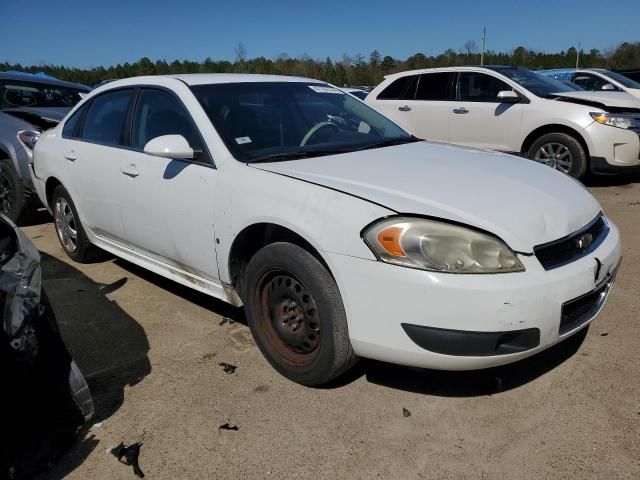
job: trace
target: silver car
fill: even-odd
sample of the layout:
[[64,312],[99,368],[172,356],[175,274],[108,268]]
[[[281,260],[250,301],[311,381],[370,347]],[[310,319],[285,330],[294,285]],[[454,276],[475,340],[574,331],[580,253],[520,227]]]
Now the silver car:
[[37,196],[33,194],[33,187],[28,165],[32,162],[32,149],[41,132],[56,125],[90,88],[84,86],[62,81],[49,77],[17,72],[0,72],[0,212],[15,222],[27,207],[38,203]]

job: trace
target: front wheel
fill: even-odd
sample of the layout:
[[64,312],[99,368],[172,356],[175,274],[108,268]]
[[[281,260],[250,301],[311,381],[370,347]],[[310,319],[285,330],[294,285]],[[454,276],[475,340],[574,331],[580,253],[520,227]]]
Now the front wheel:
[[26,201],[25,194],[22,182],[15,169],[10,159],[2,159],[0,162],[0,213],[4,214],[11,220],[16,223],[23,212]]
[[532,144],[527,153],[528,158],[554,168],[575,178],[579,179],[585,175],[588,163],[587,159],[587,155],[583,146],[576,138],[564,133],[550,133],[542,136]]
[[246,270],[245,309],[248,323],[255,340],[262,353],[276,370],[290,380],[308,386],[324,384],[335,378],[353,366],[357,359],[350,344],[345,310],[336,283],[325,267],[309,252],[294,244],[280,242],[263,247],[251,260]]

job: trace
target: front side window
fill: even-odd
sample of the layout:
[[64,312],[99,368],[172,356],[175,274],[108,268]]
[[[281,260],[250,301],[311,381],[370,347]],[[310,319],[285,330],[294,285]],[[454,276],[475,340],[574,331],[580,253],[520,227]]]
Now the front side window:
[[574,79],[574,83],[579,86],[586,90],[591,91],[600,91],[604,85],[611,84],[608,80],[595,75],[583,73],[577,73]]
[[480,102],[500,102],[497,98],[498,93],[502,91],[512,91],[513,89],[504,82],[492,76],[483,73],[473,72],[464,72],[459,75],[458,87],[459,91],[459,98],[461,101]]
[[411,142],[415,139],[391,121],[367,105],[336,88],[322,83],[288,82],[248,82],[239,83],[195,85],[191,89],[230,151],[237,159],[244,162],[273,161],[334,154]]
[[0,81],[0,109],[22,107],[64,107],[69,108],[74,106],[82,98],[81,95],[86,93],[86,90],[55,86],[41,83],[9,80]]
[[408,75],[397,79],[394,81],[381,92],[378,94],[377,99],[382,100],[413,100],[415,96],[416,87],[419,79],[419,75]]
[[87,112],[83,128],[82,139],[108,145],[125,145],[125,128],[127,115],[132,94],[132,89],[125,89],[109,92],[95,97],[92,101]]
[[416,100],[425,100],[440,101],[453,100],[453,95],[452,86],[456,73],[452,72],[440,72],[436,73],[421,74],[416,93]]
[[200,135],[195,128],[189,115],[182,103],[171,93],[158,89],[143,89],[139,96],[133,122],[132,146],[139,149],[143,149],[147,142],[157,137],[165,135],[182,135],[194,150],[203,151],[203,146]]
[[542,97],[553,97],[553,94],[571,92],[576,91],[559,81],[527,69],[519,68],[500,68],[495,70],[500,74],[503,75],[537,96]]

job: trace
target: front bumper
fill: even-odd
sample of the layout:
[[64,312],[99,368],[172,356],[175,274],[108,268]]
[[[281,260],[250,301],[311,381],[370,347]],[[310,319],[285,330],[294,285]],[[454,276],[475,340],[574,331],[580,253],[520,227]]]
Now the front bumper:
[[588,143],[589,153],[591,160],[591,169],[596,173],[614,173],[618,171],[630,170],[640,167],[640,134],[631,130],[626,130],[594,122],[583,130],[584,136]]
[[[449,370],[466,370],[486,368],[517,361],[550,347],[575,333],[590,323],[604,305],[605,295],[600,306],[573,328],[561,331],[564,304],[580,297],[613,280],[613,276],[620,261],[621,251],[619,230],[611,223],[609,233],[600,246],[588,255],[561,267],[545,271],[535,256],[519,256],[526,272],[490,275],[446,274],[422,271],[326,252],[326,258],[339,286],[347,314],[350,338],[355,351],[360,356],[410,366]],[[439,353],[419,346],[406,332],[402,325],[461,332],[514,334],[506,337],[505,346],[498,352],[479,351]],[[537,346],[530,336],[517,340],[516,332],[538,330]],[[596,269],[600,272],[596,280]]]

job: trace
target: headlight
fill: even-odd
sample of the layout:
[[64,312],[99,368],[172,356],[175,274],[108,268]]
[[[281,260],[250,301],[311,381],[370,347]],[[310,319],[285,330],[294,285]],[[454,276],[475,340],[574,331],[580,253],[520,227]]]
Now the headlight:
[[388,263],[432,271],[451,273],[501,273],[525,271],[515,253],[506,244],[496,237],[468,228],[439,221],[415,218],[395,217],[375,224],[364,232],[364,240],[380,260]]
[[33,150],[34,147],[41,134],[40,132],[28,130],[18,131],[18,138],[25,146],[29,148],[29,150]]
[[593,119],[599,123],[624,129],[634,129],[639,126],[634,115],[628,114],[616,114],[597,112],[591,112],[590,114]]

